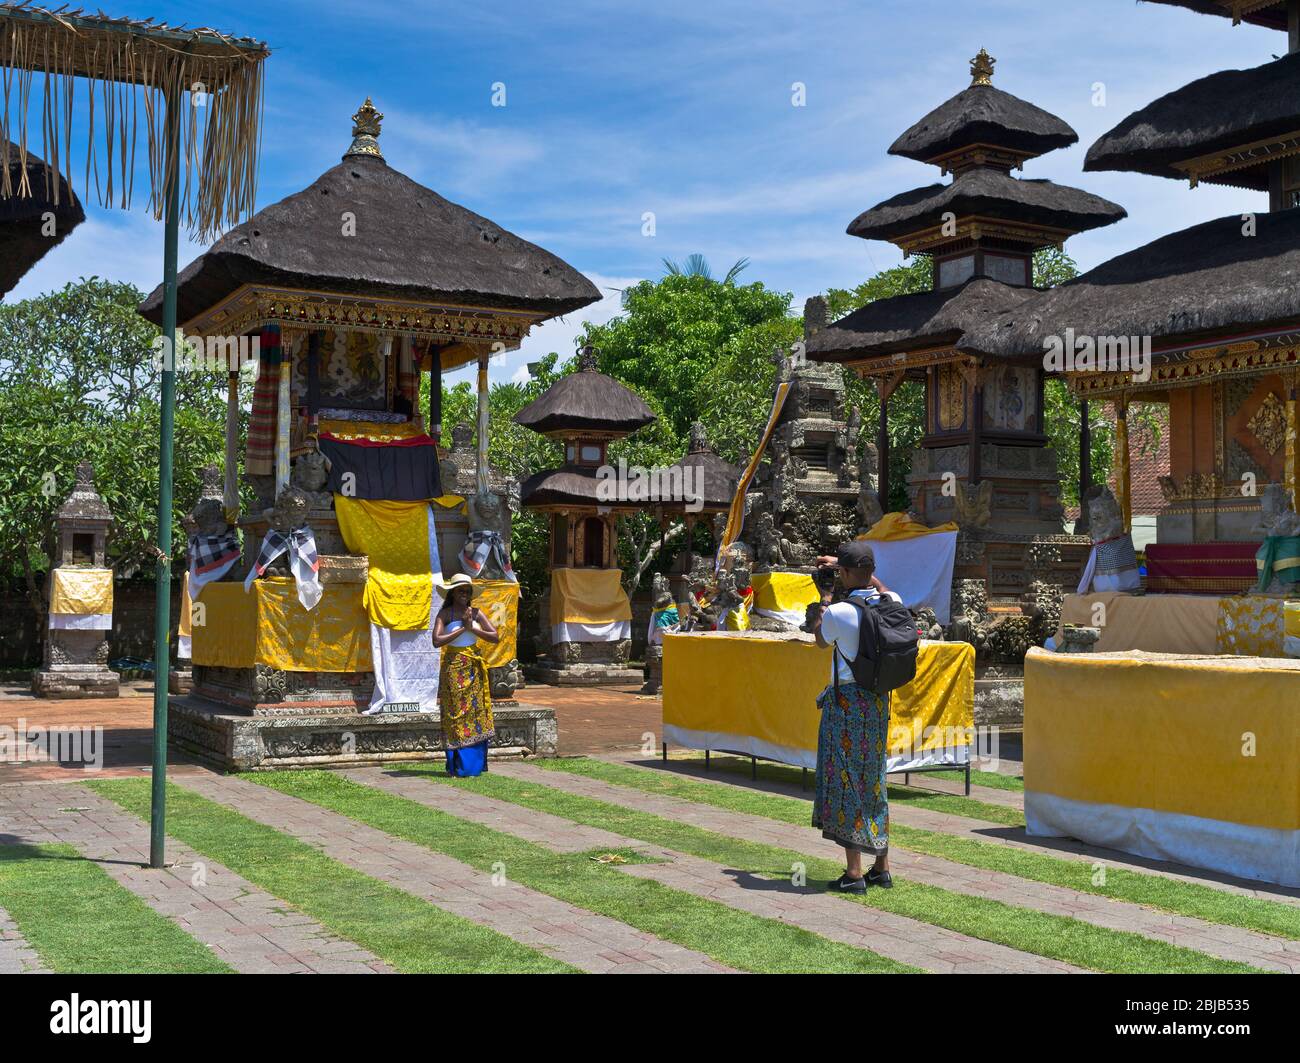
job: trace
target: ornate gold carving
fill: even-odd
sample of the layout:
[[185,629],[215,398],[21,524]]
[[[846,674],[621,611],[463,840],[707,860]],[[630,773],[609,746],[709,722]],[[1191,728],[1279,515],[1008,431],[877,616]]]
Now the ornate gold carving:
[[343,158],[359,155],[384,158],[376,140],[381,131],[381,125],[384,115],[375,108],[369,96],[364,103],[352,117],[353,123],[353,141]]
[[1300,130],[1279,136],[1271,137],[1225,151],[1214,153],[1175,163],[1174,167],[1187,174],[1191,187],[1196,187],[1200,180],[1208,180],[1241,170],[1263,165],[1276,160],[1300,154]]
[[982,47],[977,56],[972,59],[970,69],[972,77],[972,85],[992,85],[992,77],[996,60]]
[[964,376],[956,366],[950,363],[938,367],[936,371],[936,380],[938,387],[937,420],[940,431],[950,431],[960,429],[966,420],[966,381]]
[[1271,390],[1266,396],[1255,413],[1248,422],[1247,426],[1270,455],[1274,455],[1285,446],[1287,425],[1286,412],[1284,405]]
[[903,370],[910,370],[951,363],[963,363],[969,358],[953,347],[943,347],[904,352],[874,357],[857,361],[846,361],[845,366],[864,378],[879,376],[891,377]]
[[1195,473],[1185,477],[1181,484],[1171,476],[1160,476],[1159,482],[1163,497],[1167,503],[1172,503],[1199,500],[1213,500],[1230,495],[1230,490],[1226,489],[1221,478],[1217,472],[1210,473]]
[[954,231],[945,232],[943,224],[892,239],[893,243],[909,254],[928,253],[937,247],[954,244],[962,240],[978,241],[987,237],[1023,244],[1034,249],[1052,246],[1060,246],[1074,233],[1063,229],[1026,223],[1015,223],[979,216],[972,216],[958,219]]
[[[1293,368],[1300,363],[1300,348],[1293,346],[1266,347],[1260,342],[1233,344],[1234,354],[1226,346],[1191,352],[1179,360],[1158,362],[1152,368],[1150,379],[1144,383],[1136,383],[1128,373],[1086,373],[1066,374],[1071,387],[1076,394],[1096,398],[1105,398],[1121,392],[1137,393],[1166,390],[1171,387],[1197,385],[1208,379],[1257,376]],[[1156,359],[1166,356],[1168,352],[1156,352]]]
[[957,173],[975,166],[995,166],[1010,169],[1022,169],[1025,160],[1034,157],[1031,153],[1019,152],[989,144],[972,144],[926,159],[928,163],[941,167],[943,173]]
[[398,300],[380,300],[321,292],[246,286],[214,308],[185,324],[186,335],[237,336],[271,321],[286,327],[307,330],[336,328],[390,335],[410,335],[445,342],[479,344],[503,343],[508,350],[517,347],[541,315],[502,310],[420,304]]

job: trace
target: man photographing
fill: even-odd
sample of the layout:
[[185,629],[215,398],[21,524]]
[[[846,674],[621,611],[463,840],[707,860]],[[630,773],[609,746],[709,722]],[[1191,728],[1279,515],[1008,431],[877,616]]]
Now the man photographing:
[[[834,604],[825,578],[818,579],[823,601],[810,607],[807,630],[813,631],[818,645],[833,648],[831,682],[818,697],[820,720],[812,824],[846,850],[846,873],[827,887],[844,892],[864,892],[869,885],[892,889],[888,858],[888,810],[885,772],[888,754],[890,706],[889,692],[879,693],[859,681],[854,669],[864,619],[871,630],[876,632],[875,619],[865,612],[884,600],[902,605],[899,596],[889,591],[874,574],[875,556],[869,543],[854,541],[840,546],[836,557],[818,557],[819,569],[836,569],[848,599]],[[864,852],[874,854],[874,863],[864,876],[861,859]]]

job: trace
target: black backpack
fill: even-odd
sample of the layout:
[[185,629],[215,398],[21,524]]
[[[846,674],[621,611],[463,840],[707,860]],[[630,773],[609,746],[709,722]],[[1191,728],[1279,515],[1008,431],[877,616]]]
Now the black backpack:
[[912,681],[916,674],[919,631],[915,620],[905,605],[883,595],[869,603],[850,597],[845,602],[855,607],[859,615],[859,649],[856,657],[848,662],[856,683],[864,689],[881,696]]

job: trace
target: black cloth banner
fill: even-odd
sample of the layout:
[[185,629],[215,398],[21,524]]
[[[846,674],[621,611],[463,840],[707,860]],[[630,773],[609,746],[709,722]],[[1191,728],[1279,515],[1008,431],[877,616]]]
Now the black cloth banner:
[[382,443],[371,441],[343,441],[323,432],[319,438],[319,448],[330,463],[327,488],[330,492],[360,499],[414,501],[440,497],[442,493],[437,448],[428,436]]

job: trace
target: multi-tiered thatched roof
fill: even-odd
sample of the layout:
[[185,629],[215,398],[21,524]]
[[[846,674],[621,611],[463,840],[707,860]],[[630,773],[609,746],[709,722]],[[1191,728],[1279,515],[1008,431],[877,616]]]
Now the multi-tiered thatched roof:
[[1272,29],[1287,31],[1287,14],[1285,0],[1144,0],[1146,2],[1179,7],[1199,13],[1222,16]]

